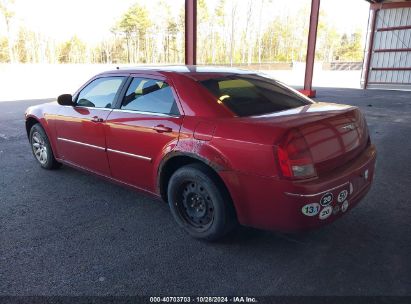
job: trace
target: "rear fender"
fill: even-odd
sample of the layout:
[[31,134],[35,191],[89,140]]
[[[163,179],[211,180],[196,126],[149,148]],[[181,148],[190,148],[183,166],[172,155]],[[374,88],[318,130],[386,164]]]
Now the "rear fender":
[[156,160],[154,164],[154,170],[153,175],[155,179],[153,182],[156,187],[157,193],[160,193],[160,179],[162,171],[167,162],[175,157],[184,156],[188,157],[203,163],[209,166],[221,177],[220,171],[230,171],[232,167],[227,158],[219,151],[213,147],[208,142],[197,140],[193,138],[186,138],[184,139],[180,138],[177,145],[173,147],[169,147],[169,149],[163,150],[163,157]]
[[232,170],[232,166],[227,157],[224,156],[222,152],[212,145],[212,141],[208,141],[198,140],[194,138],[180,138],[180,139],[176,148],[175,153],[182,153],[202,161],[211,167],[217,172],[222,171]]

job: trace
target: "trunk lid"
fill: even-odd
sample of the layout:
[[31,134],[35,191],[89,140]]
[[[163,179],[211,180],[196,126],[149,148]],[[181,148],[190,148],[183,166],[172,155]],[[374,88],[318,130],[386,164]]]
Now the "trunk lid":
[[365,120],[359,109],[353,106],[325,103],[314,103],[314,104],[279,112],[266,115],[250,117],[256,123],[280,127],[286,132],[287,130],[296,129],[302,134],[310,150],[314,164],[318,174],[325,173],[350,161],[363,151],[367,147],[369,137],[368,130]]

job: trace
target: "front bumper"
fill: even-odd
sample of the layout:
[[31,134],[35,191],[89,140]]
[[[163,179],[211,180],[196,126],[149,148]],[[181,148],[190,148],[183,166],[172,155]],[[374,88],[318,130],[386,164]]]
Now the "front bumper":
[[236,178],[227,177],[229,191],[232,195],[239,222],[244,225],[263,229],[289,232],[296,231],[301,231],[322,226],[334,221],[356,206],[369,191],[374,177],[376,158],[376,148],[371,144],[363,153],[349,163],[335,170],[331,173],[313,180],[305,181],[293,181],[276,178],[261,177],[244,174],[236,174]]

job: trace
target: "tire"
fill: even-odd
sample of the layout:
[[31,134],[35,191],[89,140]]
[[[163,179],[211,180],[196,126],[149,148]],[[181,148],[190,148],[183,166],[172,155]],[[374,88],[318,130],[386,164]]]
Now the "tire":
[[48,138],[42,126],[38,123],[30,128],[29,139],[33,155],[42,168],[50,170],[55,169],[61,167],[61,163],[57,162],[55,158]]
[[214,172],[209,168],[201,164],[191,164],[178,169],[172,176],[168,185],[168,202],[174,218],[179,225],[190,235],[195,238],[211,241],[220,239],[236,227],[236,218],[234,209],[230,198],[227,192],[223,186],[219,184]]

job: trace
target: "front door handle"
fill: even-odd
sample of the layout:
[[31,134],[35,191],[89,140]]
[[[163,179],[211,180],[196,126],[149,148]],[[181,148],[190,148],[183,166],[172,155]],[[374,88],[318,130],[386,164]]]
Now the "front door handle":
[[91,118],[92,122],[94,122],[98,123],[103,122],[103,119],[97,116],[95,116]]
[[159,133],[168,133],[172,132],[172,129],[163,125],[158,125],[152,128],[154,129],[154,130]]

